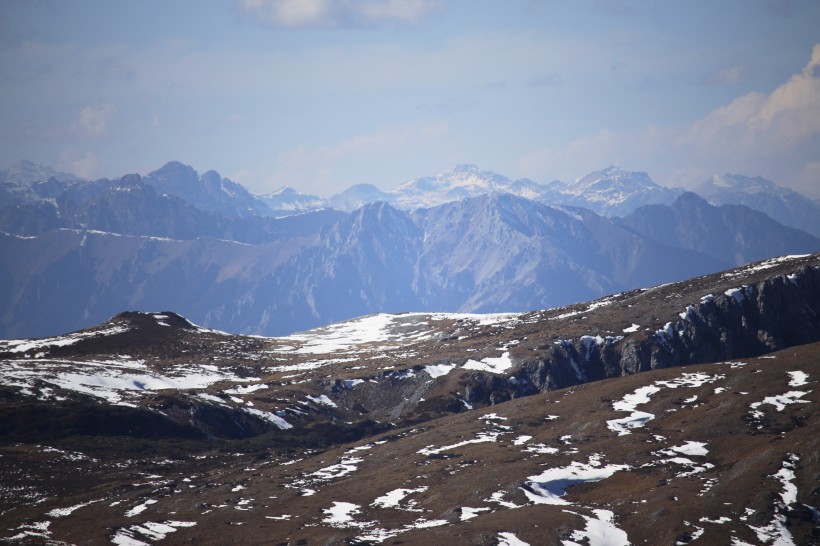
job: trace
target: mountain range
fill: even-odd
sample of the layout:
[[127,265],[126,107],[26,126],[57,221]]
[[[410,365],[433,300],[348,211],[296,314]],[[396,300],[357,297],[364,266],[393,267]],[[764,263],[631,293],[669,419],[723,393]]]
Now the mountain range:
[[[357,186],[335,197],[339,209],[327,208],[329,203],[286,190],[276,195],[291,201],[272,202],[273,196],[259,197],[211,170],[200,176],[190,167],[174,162],[145,176],[127,175],[117,180],[79,181],[26,163],[2,173],[0,185],[0,337],[45,336],[95,324],[123,310],[175,309],[203,326],[241,333],[280,335],[362,315],[387,311],[504,312],[553,307],[654,284],[679,280],[778,255],[810,253],[820,249],[818,238],[782,225],[765,214],[742,205],[714,205],[693,194],[659,187],[645,173],[627,173],[611,167],[570,184],[518,181],[465,165],[438,176],[409,181],[390,194],[372,186]],[[542,201],[550,193],[599,210]],[[276,217],[274,210],[302,213]],[[623,212],[614,219],[600,213]]]
[[[820,538],[818,391],[820,340],[820,254],[775,258],[669,284],[634,290],[560,308],[505,314],[410,313],[369,315],[284,337],[241,336],[204,328],[171,311],[123,312],[90,328],[44,339],[0,340],[0,540],[12,544],[444,544],[530,545],[727,544],[815,544]],[[400,213],[385,205],[370,212],[383,217]],[[376,221],[363,216],[351,224]]]

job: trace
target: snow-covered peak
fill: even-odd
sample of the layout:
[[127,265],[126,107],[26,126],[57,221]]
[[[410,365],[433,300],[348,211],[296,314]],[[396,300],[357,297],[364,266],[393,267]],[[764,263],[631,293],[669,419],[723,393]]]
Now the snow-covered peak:
[[290,186],[285,185],[266,194],[261,194],[257,197],[278,197],[293,196],[298,194],[297,190]]
[[749,194],[764,192],[779,192],[785,189],[771,181],[761,177],[751,177],[727,173],[723,175],[715,175],[701,184],[698,188],[698,192],[707,197],[720,192],[741,192]]
[[567,186],[566,192],[572,194],[578,194],[592,192],[611,192],[617,190],[641,191],[642,190],[660,188],[649,176],[646,172],[627,171],[613,165],[605,169],[593,172],[577,179]]
[[481,189],[487,191],[502,190],[511,184],[509,179],[492,171],[482,170],[471,164],[458,165],[452,169],[439,174],[434,177],[423,177],[409,181],[399,186],[395,191],[399,193],[405,193],[409,191],[439,191],[462,187]]
[[531,198],[538,196],[543,190],[543,186],[528,180],[515,182],[504,176],[489,170],[482,170],[472,164],[462,164],[435,176],[418,178],[404,183],[391,192],[396,206],[407,209],[430,207],[494,192],[507,192]]
[[613,165],[605,169],[587,174],[564,186],[552,185],[549,190],[541,199],[549,202],[587,208],[599,214],[610,217],[626,215],[641,206],[649,204],[671,204],[683,189],[662,187],[653,181],[646,172],[628,171]]

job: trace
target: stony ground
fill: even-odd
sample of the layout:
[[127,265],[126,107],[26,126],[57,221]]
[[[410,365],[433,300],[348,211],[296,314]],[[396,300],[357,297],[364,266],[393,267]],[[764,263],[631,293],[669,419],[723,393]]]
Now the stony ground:
[[[775,261],[725,273],[556,310],[489,316],[442,314],[377,315],[286,338],[269,339],[237,336],[200,329],[172,313],[124,314],[97,328],[49,340],[0,341],[0,542],[41,544],[176,544],[417,544],[816,544],[820,539],[817,389],[820,343],[807,343],[772,352],[730,340],[721,344],[750,352],[721,362],[656,369],[633,375],[623,367],[630,346],[695,361],[698,351],[677,349],[713,330],[740,338],[735,325],[714,322],[717,311],[772,306],[820,264],[819,256]],[[764,347],[785,343],[768,334],[790,325],[754,328]],[[804,298],[799,309],[810,317],[819,302]],[[811,319],[792,328],[813,332]],[[740,314],[738,329],[753,315]]]

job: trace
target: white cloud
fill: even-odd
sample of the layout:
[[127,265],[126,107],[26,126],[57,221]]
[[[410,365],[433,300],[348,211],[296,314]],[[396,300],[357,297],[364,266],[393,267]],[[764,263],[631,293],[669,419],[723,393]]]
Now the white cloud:
[[241,12],[263,24],[278,28],[294,29],[299,28],[331,28],[369,26],[393,23],[404,24],[414,24],[440,7],[440,0],[237,0],[237,5]]
[[763,176],[811,194],[818,194],[817,166],[820,156],[820,44],[814,46],[810,62],[799,72],[769,94],[755,92],[742,95],[685,126],[679,127],[647,127],[641,130],[626,132],[603,128],[594,133],[580,136],[565,146],[539,148],[524,154],[519,161],[519,171],[527,176],[536,177],[540,172],[549,177],[557,175],[566,180],[611,163],[647,170],[660,183],[691,187],[712,174],[730,172]]

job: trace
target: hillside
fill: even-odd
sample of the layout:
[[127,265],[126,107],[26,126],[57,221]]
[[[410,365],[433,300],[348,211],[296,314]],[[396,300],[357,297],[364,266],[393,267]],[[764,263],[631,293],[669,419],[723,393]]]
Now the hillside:
[[820,330],[820,255],[769,260],[737,269],[567,307],[527,313],[483,315],[417,313],[369,316],[282,338],[243,337],[202,328],[171,312],[120,314],[95,328],[52,338],[0,342],[3,484],[2,519],[8,542],[166,542],[300,544],[373,543],[570,544],[606,537],[614,544],[782,543],[807,544],[817,541],[818,474],[817,379]]

